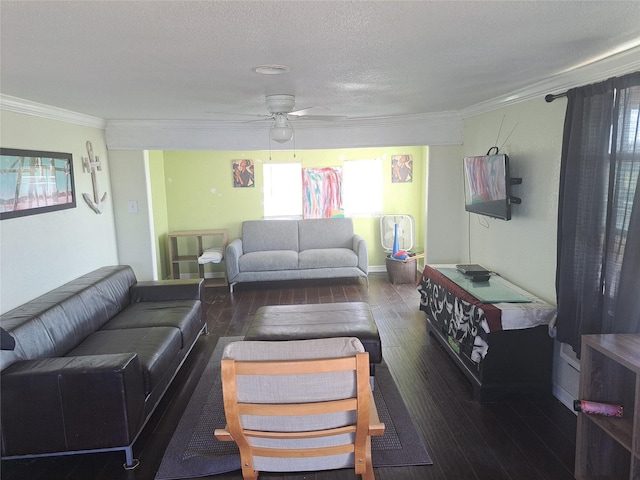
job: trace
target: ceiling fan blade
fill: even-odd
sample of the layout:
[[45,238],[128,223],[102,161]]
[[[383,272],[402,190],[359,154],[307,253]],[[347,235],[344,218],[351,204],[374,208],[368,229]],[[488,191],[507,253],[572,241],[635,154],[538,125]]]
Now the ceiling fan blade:
[[275,118],[274,115],[254,115],[254,117],[261,117],[259,118],[255,118],[251,120],[247,120],[242,123],[253,123],[257,122],[274,121]]
[[[248,114],[232,112],[227,112],[205,111],[208,115],[225,117],[222,120],[231,121],[243,121],[241,120],[249,121],[253,121],[268,120],[273,118],[273,115],[259,114]],[[253,120],[246,120],[250,118]]]
[[295,115],[297,116],[306,115],[312,112],[313,111],[329,111],[329,108],[324,106],[311,106],[313,107],[308,107],[300,109],[295,110],[291,112],[288,113],[291,115]]
[[348,118],[347,116],[333,115],[296,115],[288,114],[297,120],[307,120],[330,121],[337,121],[344,120]]
[[288,115],[297,119],[313,120],[326,121],[335,121],[342,120],[347,118],[346,116],[336,115],[325,115],[320,112],[328,112],[331,108],[324,106],[313,106],[300,109],[298,109],[288,113]]

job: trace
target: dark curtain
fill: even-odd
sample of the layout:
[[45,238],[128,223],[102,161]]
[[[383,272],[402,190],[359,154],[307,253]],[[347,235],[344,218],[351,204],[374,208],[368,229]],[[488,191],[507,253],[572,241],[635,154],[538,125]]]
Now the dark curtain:
[[[612,320],[611,333],[640,333],[640,86],[640,73],[621,79],[620,100],[620,107],[617,139],[619,156],[623,157],[626,167],[625,174],[620,180],[623,186],[620,190],[626,193],[627,197],[622,197],[620,203],[627,203],[630,207],[626,239],[623,249],[616,305],[614,309],[615,318],[611,315]],[[621,209],[618,215],[626,215],[628,209]]]
[[640,102],[640,71],[626,76],[570,90],[567,94],[568,99],[563,141],[560,178],[556,286],[558,307],[557,340],[568,343],[579,353],[581,335],[592,333],[639,332],[640,290],[638,263],[640,236],[639,201],[635,196],[640,166],[640,155],[638,133]]

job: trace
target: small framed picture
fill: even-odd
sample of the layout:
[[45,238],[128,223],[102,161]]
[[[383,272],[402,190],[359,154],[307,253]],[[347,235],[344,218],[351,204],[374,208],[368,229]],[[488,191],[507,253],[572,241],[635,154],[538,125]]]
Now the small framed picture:
[[401,183],[412,182],[412,176],[413,166],[412,155],[394,155],[391,157],[392,175],[392,183]]
[[233,180],[233,184],[235,188],[255,187],[254,164],[253,160],[248,159],[232,160]]

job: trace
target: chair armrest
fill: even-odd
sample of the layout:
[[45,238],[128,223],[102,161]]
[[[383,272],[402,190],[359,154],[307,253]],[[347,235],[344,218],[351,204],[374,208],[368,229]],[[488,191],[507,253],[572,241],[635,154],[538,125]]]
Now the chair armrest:
[[135,438],[145,419],[145,396],[142,370],[136,353],[113,354],[47,358],[16,362],[2,372],[2,400],[1,409],[3,437],[3,455],[56,452],[130,445]]
[[368,274],[368,253],[367,246],[366,242],[363,237],[357,234],[354,234],[353,239],[353,245],[352,250],[357,254],[358,258],[358,266],[363,272]]
[[226,248],[225,257],[228,281],[232,282],[235,277],[239,274],[239,259],[243,254],[243,244],[241,238],[237,238],[228,244]]
[[371,393],[370,404],[370,410],[369,433],[370,436],[382,436],[384,433],[385,427],[384,423],[380,422],[378,413],[376,405],[374,401],[373,393]]
[[225,429],[215,429],[214,432],[214,436],[220,441],[234,441],[229,431],[228,431],[225,426]]

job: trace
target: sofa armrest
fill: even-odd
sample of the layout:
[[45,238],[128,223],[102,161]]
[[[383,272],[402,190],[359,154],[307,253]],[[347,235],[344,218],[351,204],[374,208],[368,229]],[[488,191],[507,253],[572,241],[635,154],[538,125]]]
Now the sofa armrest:
[[366,242],[363,237],[357,234],[354,234],[353,239],[353,251],[357,254],[358,258],[358,266],[364,273],[368,274],[368,253],[367,246]]
[[227,275],[229,282],[233,282],[233,280],[239,273],[239,264],[238,264],[240,256],[242,256],[243,252],[243,243],[241,238],[237,238],[230,242],[227,246],[225,254],[226,270],[227,268]]
[[204,296],[204,279],[195,279],[179,280],[170,280],[148,281],[138,282],[130,287],[131,299],[132,303],[152,301],[179,300],[203,300]]
[[148,281],[138,282],[130,287],[131,303],[148,302],[154,302],[178,300],[200,300],[202,311],[202,318],[206,319],[205,283],[204,279],[187,279],[185,280],[174,279],[170,280]]
[[145,415],[145,399],[142,370],[136,353],[47,358],[16,362],[2,372],[2,395],[1,414],[3,442],[3,456],[44,453],[124,446],[131,444],[144,423]]

